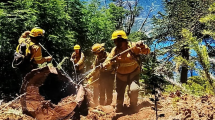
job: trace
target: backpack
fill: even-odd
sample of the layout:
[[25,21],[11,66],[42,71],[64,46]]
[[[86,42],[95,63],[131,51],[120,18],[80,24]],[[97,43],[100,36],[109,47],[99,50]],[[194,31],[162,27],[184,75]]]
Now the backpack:
[[20,42],[16,48],[16,50],[14,54],[14,58],[12,63],[12,67],[15,68],[17,68],[21,70],[22,71],[26,70],[30,70],[31,68],[32,61],[31,60],[31,54],[30,47],[34,44],[30,44],[30,42],[33,43],[28,39],[23,40],[21,43]]

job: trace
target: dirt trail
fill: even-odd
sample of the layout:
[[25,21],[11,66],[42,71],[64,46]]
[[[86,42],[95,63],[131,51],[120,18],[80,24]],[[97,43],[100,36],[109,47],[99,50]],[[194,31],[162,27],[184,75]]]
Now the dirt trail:
[[[159,98],[158,107],[157,105],[158,111],[158,120],[207,120],[211,120],[215,119],[215,97],[213,96],[208,96],[196,97],[185,94],[177,93],[171,93],[168,95],[163,95]],[[128,106],[124,107],[124,109],[123,113],[115,113],[114,108],[115,102],[115,96],[112,105],[114,106],[100,106],[96,108],[92,109],[91,108],[87,117],[82,116],[81,120],[156,120],[156,113],[154,109],[154,102],[150,101],[150,98],[153,98],[153,96],[146,96],[144,97],[139,99],[138,104],[138,109],[136,112],[131,110]],[[129,101],[127,98],[125,102],[126,105]]]
[[81,120],[147,120],[148,118],[152,118],[152,120],[155,113],[155,112],[152,108],[154,107],[154,103],[149,100],[148,97],[143,98],[139,99],[138,103],[138,107],[136,111],[131,111],[131,110],[128,103],[129,103],[129,99],[126,97],[124,104],[125,104],[124,107],[123,111],[118,113],[115,112],[116,100],[116,93],[114,93],[113,97],[113,101],[111,105],[105,106],[100,106],[100,105],[96,107],[92,108],[89,109],[89,113],[87,116],[83,116],[82,115]]
[[[180,94],[172,93],[168,95],[163,95],[159,97],[158,108],[158,115],[161,116],[157,119],[159,120],[186,120],[213,120],[215,117],[215,97],[213,96],[208,96],[196,97],[185,94]],[[112,105],[106,106],[98,106],[93,108],[89,108],[89,111],[87,116],[81,116],[81,120],[156,120],[156,116],[154,108],[154,103],[148,99],[154,97],[152,96],[145,96],[139,99],[138,104],[138,108],[137,112],[133,111],[128,107],[130,106],[125,106],[124,109],[123,113],[116,113],[114,109],[114,107],[116,104],[116,94],[114,94],[113,102]],[[3,120],[8,120],[12,119],[19,120],[32,120],[34,119],[29,116],[25,115],[21,113],[21,108],[20,101],[18,100],[3,109],[2,108],[8,103],[4,103],[4,104],[0,106],[0,119]],[[129,101],[127,98],[125,102],[126,105]]]

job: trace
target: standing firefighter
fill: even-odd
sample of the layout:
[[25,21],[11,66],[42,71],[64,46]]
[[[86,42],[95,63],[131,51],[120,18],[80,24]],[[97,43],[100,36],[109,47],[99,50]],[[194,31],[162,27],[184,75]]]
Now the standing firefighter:
[[[114,40],[116,47],[114,47],[108,57],[103,64],[102,67],[106,69],[110,69],[111,67],[116,66],[116,83],[117,101],[116,112],[122,111],[123,107],[125,89],[127,85],[129,86],[128,95],[130,99],[130,108],[134,110],[136,109],[138,99],[139,85],[139,81],[140,67],[141,67],[138,62],[139,57],[137,56],[140,54],[149,54],[150,50],[147,45],[144,45],[141,41],[135,42],[137,43],[132,42],[128,42],[126,33],[122,30],[117,30],[113,32],[112,37],[111,39]],[[112,60],[110,59],[112,58],[116,55],[130,48],[131,48],[133,48],[127,52],[116,57],[116,59]]]
[[[100,96],[99,101],[100,105],[110,105],[112,103],[113,93],[114,73],[113,75],[112,71],[113,73],[113,70],[102,70],[98,71],[98,69],[95,69],[95,67],[103,63],[109,54],[108,52],[105,52],[104,44],[99,44],[97,43],[92,46],[92,51],[95,56],[96,54],[95,62],[94,60],[93,67],[93,71],[85,78],[88,78],[93,77],[87,81],[89,82],[87,83],[91,83],[93,81],[91,80],[99,79],[96,84],[95,82],[93,86],[94,88],[94,102],[97,104],[96,102],[98,101],[98,93]],[[107,99],[106,102],[105,104],[105,95]]]
[[[75,51],[72,53],[70,61],[73,61],[75,65],[74,64],[76,71],[76,72],[78,76],[79,77],[80,77],[81,73],[82,75],[84,71],[84,61],[85,57],[83,53],[82,51],[81,53],[81,49],[79,45],[75,45],[74,48]],[[79,79],[81,78],[77,78]]]
[[[40,41],[44,35],[45,31],[42,29],[38,27],[36,27],[31,30],[32,31],[26,31],[23,33],[22,34],[18,41],[19,43],[19,45],[17,46],[14,58],[13,65],[14,66],[18,67],[22,73],[23,79],[25,75],[33,69],[38,67],[38,64],[41,64],[45,62],[50,62],[52,58],[51,56],[46,57],[42,57],[42,49],[40,45],[39,44]],[[28,37],[29,36],[31,37]]]
[[[12,62],[13,67],[17,67],[21,71],[23,80],[22,87],[21,85],[20,91],[21,95],[25,90],[24,86],[26,85],[26,81],[24,81],[24,79],[25,75],[33,69],[37,68],[39,63],[40,64],[41,64],[45,62],[50,62],[52,58],[51,56],[46,57],[42,57],[42,49],[40,45],[39,44],[40,41],[44,35],[45,31],[37,26],[30,31],[25,31],[18,40],[19,44],[16,49],[16,51],[14,55],[14,59],[13,64]],[[29,36],[31,37],[28,37]]]

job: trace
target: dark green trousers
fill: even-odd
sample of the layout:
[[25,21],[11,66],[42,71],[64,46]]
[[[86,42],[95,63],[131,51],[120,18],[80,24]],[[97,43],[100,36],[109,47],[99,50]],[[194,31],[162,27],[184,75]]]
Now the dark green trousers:
[[[100,105],[110,105],[112,103],[113,93],[113,88],[115,75],[113,74],[110,73],[112,72],[101,72],[100,75],[99,79],[100,87],[99,85],[100,95]],[[105,97],[106,99],[106,104],[105,101]]]
[[123,81],[116,77],[116,84],[117,100],[117,106],[123,106],[124,98],[125,91],[127,84],[129,87],[129,88],[127,92],[128,92],[128,95],[130,99],[130,105],[132,106],[136,106],[137,104],[138,99],[139,85],[139,74],[130,79],[129,77],[131,76],[127,75],[128,78],[127,81]]

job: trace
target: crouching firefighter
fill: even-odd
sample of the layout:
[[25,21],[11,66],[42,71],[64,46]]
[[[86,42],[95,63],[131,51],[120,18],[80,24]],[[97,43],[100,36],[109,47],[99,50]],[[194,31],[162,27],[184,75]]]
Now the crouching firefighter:
[[[95,104],[98,100],[98,94],[99,96],[99,101],[100,105],[110,105],[112,103],[113,93],[114,75],[113,71],[112,69],[108,70],[101,70],[94,68],[97,66],[98,66],[103,63],[109,54],[109,53],[105,51],[104,44],[101,44],[97,43],[92,46],[92,50],[91,50],[96,57],[95,58],[94,62],[92,66],[93,66],[93,71],[85,77],[87,78],[85,79],[91,78],[88,81],[89,84],[97,79],[99,80],[93,84],[94,98],[94,99]],[[105,97],[107,98],[105,101]]]
[[[51,56],[43,57],[42,54],[42,49],[40,45],[39,44],[40,41],[44,35],[45,31],[42,29],[38,27],[34,27],[31,31],[26,31],[23,33],[22,34],[18,41],[19,44],[18,45],[16,49],[16,51],[14,55],[14,59],[12,65],[12,67],[16,68],[17,66],[21,72],[23,80],[24,80],[25,75],[33,69],[37,68],[39,63],[40,64],[41,64],[45,62],[49,62],[53,59],[52,58]],[[20,93],[23,93],[22,89],[23,85],[20,90]],[[24,84],[23,82],[22,85]]]
[[[123,108],[124,96],[125,91],[127,84],[129,89],[128,91],[128,95],[130,99],[130,108],[134,110],[136,110],[138,98],[139,86],[139,81],[140,67],[141,67],[138,62],[138,55],[143,54],[149,54],[150,50],[147,45],[143,44],[143,42],[139,41],[135,43],[136,42],[128,42],[128,39],[126,33],[122,30],[118,30],[114,31],[111,38],[114,42],[116,46],[114,47],[108,57],[102,65],[103,69],[110,69],[115,66],[116,70],[116,85],[117,99],[116,112],[121,112]],[[113,60],[112,58],[116,56],[117,54],[118,56]],[[129,50],[126,52],[124,51]],[[124,54],[119,54],[122,53]]]

